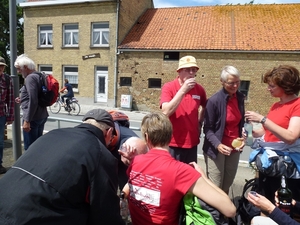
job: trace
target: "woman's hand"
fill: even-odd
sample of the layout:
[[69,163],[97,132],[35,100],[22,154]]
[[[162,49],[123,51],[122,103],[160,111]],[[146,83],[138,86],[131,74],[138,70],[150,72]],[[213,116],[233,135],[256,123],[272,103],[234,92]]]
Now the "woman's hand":
[[259,208],[263,211],[268,212],[269,214],[274,210],[276,206],[265,197],[257,193],[255,194],[251,194],[253,193],[249,192],[247,197],[248,201],[254,205]]
[[227,146],[223,144],[219,144],[217,148],[220,153],[224,155],[228,155],[227,156],[231,154],[231,152],[233,149],[232,148]]
[[20,97],[16,97],[18,98],[15,98],[15,102],[18,104],[21,102]]
[[131,162],[135,155],[137,155],[137,149],[134,147],[130,145],[125,142],[124,144],[123,142],[123,144],[118,151],[121,156],[121,159],[124,164],[128,166]]
[[261,121],[261,120],[265,117],[260,114],[253,111],[246,111],[245,116],[245,120],[246,118],[249,122],[253,122],[260,123]]

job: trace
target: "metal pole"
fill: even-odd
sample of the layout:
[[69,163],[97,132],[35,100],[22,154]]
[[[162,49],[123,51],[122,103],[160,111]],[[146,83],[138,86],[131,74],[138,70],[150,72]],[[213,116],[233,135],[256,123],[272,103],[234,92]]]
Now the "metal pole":
[[[10,38],[10,61],[11,75],[13,83],[14,89],[14,95],[15,97],[19,96],[19,78],[17,74],[16,68],[14,66],[14,62],[17,56],[17,37],[16,26],[17,28],[16,17],[16,0],[10,0],[9,3],[9,16]],[[12,125],[12,134],[13,150],[14,160],[17,160],[22,154],[21,142],[20,119],[20,108],[19,104],[15,104],[14,109],[14,121]]]

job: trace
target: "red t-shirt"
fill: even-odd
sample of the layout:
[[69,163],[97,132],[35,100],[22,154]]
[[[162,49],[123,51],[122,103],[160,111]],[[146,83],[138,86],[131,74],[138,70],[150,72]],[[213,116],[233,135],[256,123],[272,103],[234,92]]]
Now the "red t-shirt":
[[236,95],[233,96],[233,97],[228,100],[226,110],[226,119],[224,132],[222,140],[222,143],[225,144],[225,145],[233,148],[232,143],[232,142],[234,139],[239,137],[239,124],[242,118],[242,114],[241,116],[238,106],[238,103]]
[[169,152],[161,150],[152,149],[146,154],[136,156],[129,167],[127,171],[129,178],[130,193],[129,200],[129,207],[133,225],[152,225],[156,224],[173,225],[178,225],[180,201],[190,188],[201,176],[194,168],[187,164],[178,161],[172,158]]
[[[271,108],[267,116],[268,120],[269,119],[278,125],[286,129],[288,128],[291,117],[300,117],[300,98],[296,99],[284,104],[280,104],[279,102],[274,103]],[[274,134],[265,128],[265,136],[264,138],[266,142],[276,142],[280,141]]]
[[[184,148],[190,148],[198,145],[200,141],[199,138],[200,133],[199,129],[198,112],[200,105],[205,108],[207,99],[205,89],[200,85],[196,83],[196,86],[187,93],[185,95],[176,110],[169,118],[173,126],[173,132],[171,141],[169,146]],[[179,83],[178,78],[172,81],[165,84],[162,88],[160,99],[160,108],[164,102],[170,102],[174,97],[181,87]]]

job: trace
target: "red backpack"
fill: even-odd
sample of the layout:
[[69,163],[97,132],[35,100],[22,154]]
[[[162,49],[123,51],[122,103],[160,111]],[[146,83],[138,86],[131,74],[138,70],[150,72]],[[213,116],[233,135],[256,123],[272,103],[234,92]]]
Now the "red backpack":
[[39,93],[39,97],[38,104],[43,107],[51,106],[54,102],[55,103],[58,97],[59,91],[59,82],[50,74],[46,74],[43,72],[38,74],[40,78],[40,81],[42,85],[42,89]]
[[125,113],[119,111],[113,110],[108,110],[109,113],[112,117],[115,124],[116,135],[112,138],[111,142],[108,147],[109,150],[112,151],[114,150],[119,143],[120,141],[120,130],[119,126],[127,127],[128,128],[130,127],[129,118]]

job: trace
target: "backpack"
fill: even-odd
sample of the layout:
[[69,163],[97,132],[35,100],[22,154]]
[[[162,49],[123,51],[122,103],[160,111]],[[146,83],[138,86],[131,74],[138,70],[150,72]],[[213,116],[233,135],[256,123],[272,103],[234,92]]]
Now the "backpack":
[[130,126],[129,117],[124,113],[119,111],[113,110],[109,110],[108,112],[112,117],[115,124],[115,128],[116,134],[112,139],[110,143],[107,148],[111,151],[115,150],[116,146],[118,146],[120,141],[120,130],[119,126],[121,126],[129,128]]
[[130,126],[129,117],[124,113],[120,111],[112,110],[107,111],[109,112],[109,113],[112,117],[114,122],[116,122],[121,126],[123,126],[129,128]]
[[238,202],[239,202],[237,210],[237,216],[239,216],[245,225],[249,225],[250,224],[253,217],[261,215],[260,214],[261,210],[249,202],[245,196],[245,195],[248,190],[251,191],[257,191],[259,187],[259,182],[258,178],[253,178],[249,180],[245,180],[246,182],[243,188],[242,196],[241,197]]
[[211,212],[210,212],[202,207],[203,202],[191,193],[187,193],[184,197],[183,199],[183,203],[181,207],[179,221],[179,225],[213,225],[217,224],[212,216]]
[[45,107],[50,106],[55,103],[58,97],[59,93],[59,82],[50,74],[46,74],[43,72],[41,73],[37,73],[39,76],[42,88],[42,90],[40,90],[39,95],[38,103],[41,107]]

